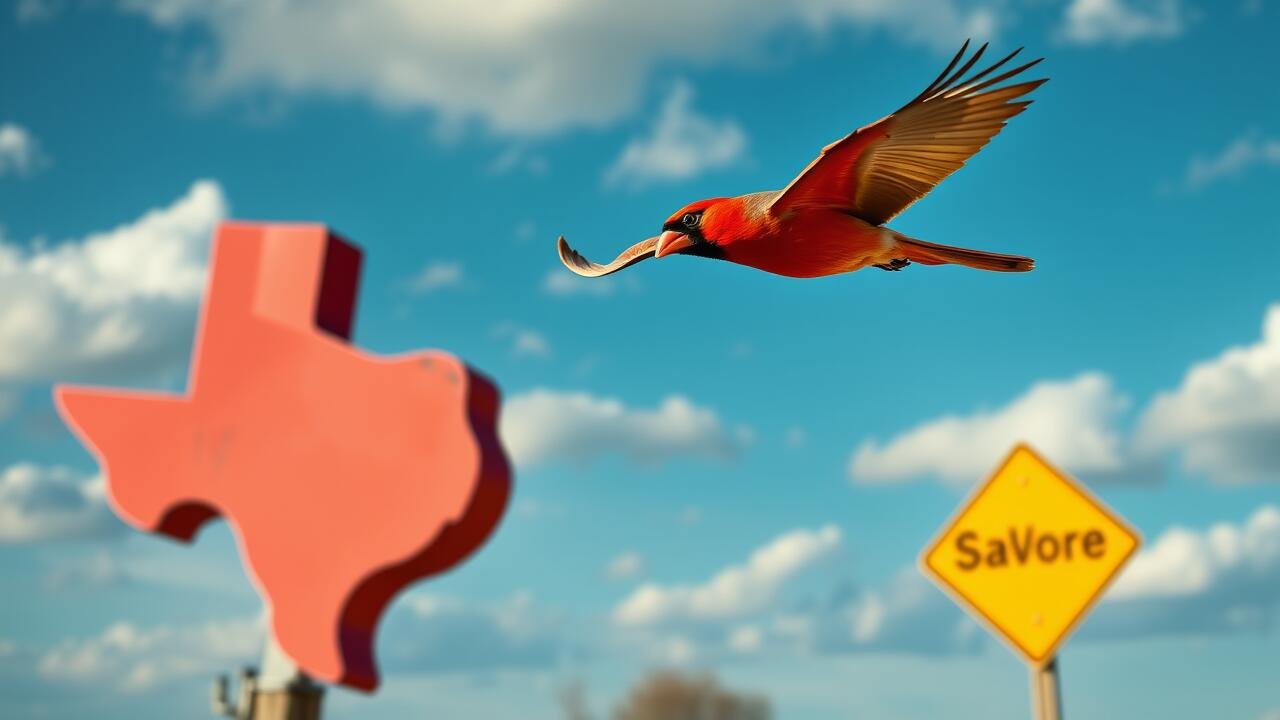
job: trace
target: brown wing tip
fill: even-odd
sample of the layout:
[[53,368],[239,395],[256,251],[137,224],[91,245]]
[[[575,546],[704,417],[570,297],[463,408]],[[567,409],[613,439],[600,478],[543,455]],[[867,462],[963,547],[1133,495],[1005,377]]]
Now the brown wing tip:
[[583,271],[590,263],[581,255],[568,244],[564,236],[560,235],[557,241],[557,250],[560,260],[565,267],[579,275],[586,275]]
[[995,253],[990,253],[990,265],[981,269],[987,269],[1002,272],[1029,272],[1035,269],[1035,260],[1029,257],[1014,255],[1007,255]]
[[1007,255],[995,253],[990,253],[989,261],[979,269],[993,270],[1000,272],[1014,272],[1018,273],[1029,272],[1035,269],[1035,260],[1029,257],[1014,255]]
[[558,254],[563,264],[574,273],[586,277],[598,277],[611,274],[644,260],[653,257],[658,240],[657,236],[643,240],[628,248],[610,263],[603,265],[590,261],[568,245],[564,237],[560,236],[557,243]]
[[601,265],[589,260],[569,245],[563,236],[559,236],[557,243],[557,249],[561,262],[568,269],[579,276],[593,278],[609,274],[618,270],[626,265],[618,265],[617,261],[608,265]]

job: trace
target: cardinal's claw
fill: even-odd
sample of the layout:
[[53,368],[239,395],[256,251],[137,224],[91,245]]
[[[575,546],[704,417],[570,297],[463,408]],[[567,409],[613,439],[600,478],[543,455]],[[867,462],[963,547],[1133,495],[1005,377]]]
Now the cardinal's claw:
[[911,264],[909,259],[895,259],[887,263],[873,265],[881,270],[890,271],[899,271]]

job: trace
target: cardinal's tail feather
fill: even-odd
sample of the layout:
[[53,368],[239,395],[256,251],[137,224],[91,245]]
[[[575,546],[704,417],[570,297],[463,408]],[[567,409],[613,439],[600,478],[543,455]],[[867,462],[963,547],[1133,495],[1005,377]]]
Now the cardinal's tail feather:
[[926,265],[957,264],[981,270],[1004,272],[1026,272],[1034,269],[1034,260],[1028,257],[982,251],[932,243],[899,235],[896,239],[899,250],[902,257],[913,262]]

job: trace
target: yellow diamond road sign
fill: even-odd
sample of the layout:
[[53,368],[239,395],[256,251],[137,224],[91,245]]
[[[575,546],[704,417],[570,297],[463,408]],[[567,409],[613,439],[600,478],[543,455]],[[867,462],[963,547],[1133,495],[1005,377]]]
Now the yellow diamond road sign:
[[1075,480],[1048,464],[1028,446],[1020,444],[985,484],[981,485],[920,558],[925,572],[1008,641],[1032,664],[1041,665],[1052,659],[1060,643],[1095,602],[1112,579],[1140,545],[1140,535]]

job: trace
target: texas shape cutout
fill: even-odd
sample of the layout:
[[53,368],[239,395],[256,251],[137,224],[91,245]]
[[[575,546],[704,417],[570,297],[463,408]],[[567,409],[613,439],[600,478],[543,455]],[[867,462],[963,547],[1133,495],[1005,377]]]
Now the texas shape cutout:
[[196,338],[186,395],[64,386],[54,389],[59,412],[102,465],[113,510],[133,526],[188,542],[206,521],[220,514],[234,527],[248,571],[269,607],[275,638],[302,670],[317,678],[370,691],[379,683],[372,645],[379,616],[394,595],[413,581],[449,569],[477,549],[494,529],[506,506],[510,484],[509,466],[496,432],[499,398],[496,386],[453,356],[432,351],[380,358],[348,345],[361,261],[360,250],[317,225],[228,224],[217,228],[208,289]]

